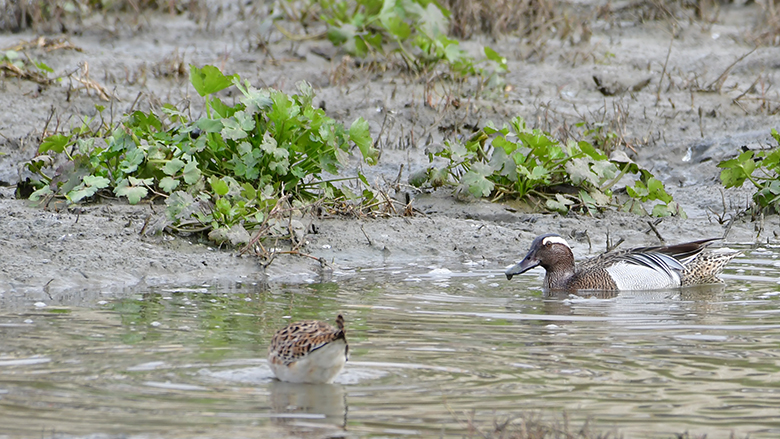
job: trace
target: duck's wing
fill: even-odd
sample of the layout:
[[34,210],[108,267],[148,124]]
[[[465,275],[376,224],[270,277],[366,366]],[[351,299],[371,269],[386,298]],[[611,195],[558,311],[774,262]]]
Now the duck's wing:
[[703,251],[708,244],[722,238],[710,238],[701,240],[678,244],[665,246],[657,246],[636,248],[627,251],[631,253],[658,253],[670,256],[684,264],[692,259]]
[[[679,279],[679,275],[685,268],[682,262],[666,252],[662,252],[663,247],[645,247],[619,251],[615,251],[603,254],[579,264],[577,268],[578,272],[590,271],[598,269],[608,269],[618,264],[642,267],[665,275],[672,279]],[[673,249],[673,254],[686,254],[693,251],[686,248]],[[689,257],[693,256],[699,252],[693,252]]]

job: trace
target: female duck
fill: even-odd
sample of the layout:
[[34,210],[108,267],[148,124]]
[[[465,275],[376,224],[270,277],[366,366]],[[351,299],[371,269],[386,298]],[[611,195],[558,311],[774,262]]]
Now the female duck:
[[318,321],[304,321],[292,323],[276,332],[269,347],[268,363],[276,376],[279,380],[295,383],[330,383],[342,369],[348,358],[349,349],[345,334],[343,316],[339,314],[336,319],[337,328],[324,322]]

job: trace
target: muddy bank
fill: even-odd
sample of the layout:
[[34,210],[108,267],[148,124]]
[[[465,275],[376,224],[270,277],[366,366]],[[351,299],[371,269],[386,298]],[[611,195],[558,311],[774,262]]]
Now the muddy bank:
[[[33,56],[51,66],[65,80],[47,87],[9,77],[0,82],[0,105],[15,109],[0,120],[0,181],[11,185],[0,192],[0,295],[5,303],[30,304],[38,301],[75,305],[150,285],[180,285],[309,282],[357,273],[361,268],[414,265],[452,267],[474,264],[499,271],[519,257],[535,235],[554,231],[572,238],[578,255],[603,252],[606,234],[628,246],[658,243],[647,219],[614,211],[591,217],[524,213],[510,205],[458,200],[444,188],[430,194],[405,187],[419,213],[410,218],[305,218],[310,225],[303,252],[329,261],[325,267],[311,259],[283,255],[265,270],[255,259],[199,243],[197,238],[167,235],[147,237],[139,233],[155,206],[105,202],[57,212],[45,210],[12,196],[21,165],[35,154],[43,127],[76,127],[86,117],[95,117],[98,104],[117,117],[131,108],[147,109],[162,102],[189,103],[196,118],[201,104],[185,76],[176,74],[175,63],[214,64],[259,86],[273,86],[291,93],[299,80],[309,80],[329,115],[347,124],[360,115],[367,119],[383,153],[378,167],[364,169],[371,181],[394,180],[403,164],[403,177],[427,164],[424,146],[468,133],[467,125],[483,125],[488,119],[499,125],[520,114],[532,125],[557,133],[581,120],[606,124],[632,147],[625,150],[638,162],[654,171],[687,212],[690,219],[666,218],[655,227],[668,242],[724,235],[732,243],[775,242],[780,234],[776,215],[756,222],[741,214],[749,204],[749,190],[719,190],[717,162],[746,148],[760,148],[769,144],[769,128],[780,126],[778,91],[768,86],[780,80],[780,47],[761,47],[737,64],[733,63],[753,49],[745,38],[746,26],[762,12],[757,4],[726,6],[717,23],[677,22],[671,47],[670,22],[594,21],[592,37],[588,43],[548,42],[542,55],[530,56],[526,43],[514,37],[463,43],[476,54],[486,42],[509,59],[506,92],[467,99],[457,108],[445,105],[446,89],[434,88],[435,100],[425,104],[423,82],[391,73],[371,73],[340,57],[323,57],[330,43],[311,41],[290,44],[279,32],[259,29],[254,21],[239,19],[235,10],[225,6],[207,26],[182,16],[148,15],[140,24],[92,17],[78,34],[65,36],[79,50],[31,51]],[[89,74],[115,96],[108,103],[92,90],[81,89],[65,74],[89,65]],[[36,34],[0,34],[0,48],[36,38]]]
[[[201,242],[197,238],[166,235],[149,237],[141,234],[147,217],[152,214],[150,206],[131,206],[113,203],[86,206],[77,212],[50,212],[7,198],[0,199],[0,219],[4,230],[0,245],[3,261],[0,271],[0,302],[7,307],[18,307],[40,302],[52,305],[89,305],[109,296],[126,294],[150,286],[220,286],[229,290],[239,285],[264,287],[270,284],[328,281],[354,275],[365,276],[365,269],[384,269],[425,272],[433,268],[445,268],[455,271],[477,268],[501,273],[505,267],[520,258],[532,239],[541,233],[556,232],[568,237],[578,256],[585,257],[605,251],[607,233],[613,241],[625,240],[623,246],[647,245],[660,242],[646,219],[631,214],[610,212],[598,218],[552,214],[524,214],[484,201],[465,203],[453,201],[448,194],[419,195],[414,204],[422,212],[413,217],[367,218],[306,218],[308,233],[301,251],[326,261],[324,265],[307,257],[281,255],[265,268],[255,257],[239,255],[236,251],[216,248]],[[734,221],[731,227],[719,224],[715,218],[665,219],[655,227],[668,242],[726,235],[726,242],[746,244],[755,242],[759,223],[744,217]],[[780,240],[780,221],[774,216],[765,218],[761,242]],[[279,246],[279,250],[290,250],[288,244]]]

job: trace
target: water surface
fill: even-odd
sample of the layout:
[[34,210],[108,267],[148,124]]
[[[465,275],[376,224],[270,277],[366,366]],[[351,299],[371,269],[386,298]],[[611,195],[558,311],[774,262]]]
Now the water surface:
[[[780,265],[777,248],[751,250],[731,264],[724,275],[727,285],[674,291],[622,293],[614,297],[543,297],[538,270],[506,281],[501,268],[466,264],[454,267],[397,266],[333,276],[333,282],[264,288],[240,283],[228,289],[205,285],[129,291],[125,297],[96,298],[86,305],[26,304],[20,308],[0,309],[0,437],[220,437],[464,437],[469,421],[489,432],[494,420],[521,415],[560,421],[565,412],[573,426],[588,421],[592,430],[616,431],[628,438],[668,438],[685,431],[710,438],[745,437],[780,438]],[[351,358],[335,385],[291,385],[274,380],[265,362],[267,343],[274,331],[292,320],[317,318],[332,321],[340,311],[346,316]]]

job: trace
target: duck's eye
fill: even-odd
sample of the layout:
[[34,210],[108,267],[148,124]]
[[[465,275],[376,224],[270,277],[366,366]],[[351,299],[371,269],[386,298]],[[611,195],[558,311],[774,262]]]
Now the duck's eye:
[[552,246],[552,242],[548,242],[544,245],[546,245],[546,247],[550,247]]

